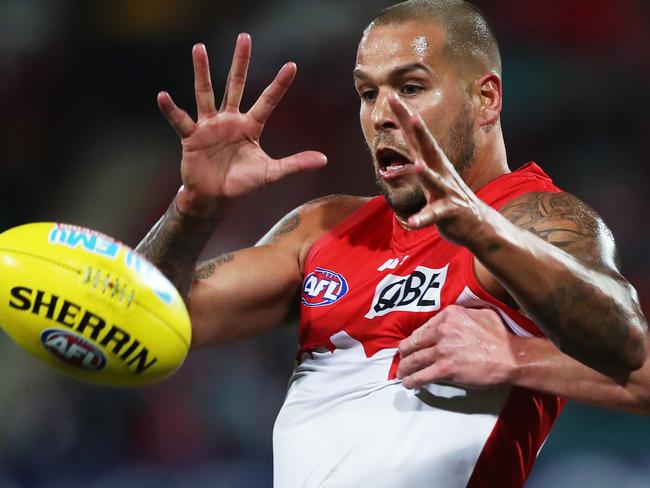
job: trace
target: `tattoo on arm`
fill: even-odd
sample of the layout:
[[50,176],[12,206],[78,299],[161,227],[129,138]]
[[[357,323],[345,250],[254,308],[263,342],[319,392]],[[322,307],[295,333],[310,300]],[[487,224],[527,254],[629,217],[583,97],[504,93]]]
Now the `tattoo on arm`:
[[166,277],[174,284],[184,298],[188,297],[196,262],[201,251],[212,233],[215,223],[189,219],[181,214],[173,201],[167,211],[135,249],[144,256],[161,270]]
[[565,251],[581,261],[597,265],[603,256],[600,241],[603,234],[613,242],[612,235],[594,210],[572,195],[567,193],[545,193],[530,193],[518,198],[507,204],[501,209],[501,213],[515,225],[531,232],[547,242]]
[[211,277],[214,273],[216,267],[224,263],[233,261],[234,257],[234,253],[227,253],[212,259],[204,262],[199,265],[196,270],[194,274],[194,279],[207,279]]
[[277,240],[295,231],[302,223],[302,218],[298,211],[294,211],[286,216],[277,223],[257,242],[256,246],[274,243]]
[[[519,297],[518,303],[542,324],[549,335],[562,349],[580,359],[584,358],[593,365],[593,357],[602,354],[604,369],[611,358],[604,357],[606,349],[619,354],[624,350],[626,356],[638,358],[643,354],[644,342],[639,340],[639,331],[646,327],[633,287],[618,273],[613,236],[596,212],[577,198],[567,193],[528,193],[503,206],[500,213],[517,226],[528,231],[564,251],[585,266],[584,273],[567,262],[567,272],[557,277],[551,289],[540,288],[537,297]],[[489,243],[485,249],[489,254],[501,249],[497,243]],[[597,271],[590,275],[589,270]]]
[[296,213],[295,214],[282,221],[278,229],[273,231],[270,237],[273,238],[278,237],[282,235],[287,234],[295,230],[299,227],[301,223],[301,219],[300,214]]

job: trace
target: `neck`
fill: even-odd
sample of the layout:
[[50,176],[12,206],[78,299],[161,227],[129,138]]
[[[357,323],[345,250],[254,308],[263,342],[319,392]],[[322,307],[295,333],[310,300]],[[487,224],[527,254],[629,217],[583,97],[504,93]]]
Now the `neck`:
[[510,172],[507,161],[507,156],[503,137],[500,126],[497,124],[491,128],[490,132],[486,134],[483,144],[478,152],[473,164],[461,175],[466,184],[474,191],[476,191],[491,181],[500,176]]

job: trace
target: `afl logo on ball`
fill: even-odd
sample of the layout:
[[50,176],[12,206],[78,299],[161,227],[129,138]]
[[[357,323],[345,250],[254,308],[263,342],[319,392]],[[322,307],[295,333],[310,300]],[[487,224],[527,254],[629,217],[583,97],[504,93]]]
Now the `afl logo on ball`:
[[329,305],[341,299],[348,291],[348,285],[345,279],[341,274],[322,268],[317,268],[305,278],[302,293],[302,304],[312,307]]
[[106,360],[102,352],[90,342],[84,338],[68,331],[57,329],[46,329],[41,334],[40,338],[43,345],[47,351],[69,366],[90,371],[97,371],[103,369],[106,364]]

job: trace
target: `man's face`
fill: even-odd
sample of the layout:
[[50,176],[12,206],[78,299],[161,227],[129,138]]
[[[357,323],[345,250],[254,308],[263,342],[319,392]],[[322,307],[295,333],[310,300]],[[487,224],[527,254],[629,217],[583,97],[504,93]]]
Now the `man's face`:
[[407,22],[372,27],[366,32],[359,45],[354,73],[355,85],[361,99],[360,120],[366,142],[372,154],[378,184],[393,209],[401,216],[405,217],[419,211],[426,202],[422,188],[412,166],[414,155],[408,147],[402,130],[388,103],[388,96],[395,93],[414,111],[418,112],[439,144],[461,175],[474,159],[473,118],[471,104],[464,91],[463,84],[443,53],[444,31],[433,22]]

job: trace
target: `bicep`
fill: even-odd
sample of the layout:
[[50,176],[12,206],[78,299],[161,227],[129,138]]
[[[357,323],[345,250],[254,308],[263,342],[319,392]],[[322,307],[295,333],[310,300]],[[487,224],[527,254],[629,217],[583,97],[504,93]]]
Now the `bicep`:
[[594,210],[575,196],[565,192],[535,192],[522,195],[505,205],[499,212],[516,226],[530,232],[543,240],[562,250],[584,264],[602,271],[618,272],[616,252],[613,235],[602,219]]
[[283,323],[289,315],[295,302],[301,282],[301,275],[297,259],[294,254],[282,246],[270,244],[266,244],[227,254],[201,264],[197,269],[187,303],[192,323],[193,338],[192,343],[193,347],[199,347],[218,344],[246,338],[263,333]]
[[[504,206],[500,211],[503,217],[517,227],[528,232],[559,249],[590,269],[610,276],[617,280],[624,280],[618,270],[618,258],[612,233],[596,212],[575,196],[564,192],[534,192],[519,196]],[[476,275],[480,282],[493,294],[510,302],[510,300],[502,286],[479,260],[475,259],[474,264]]]
[[193,328],[193,347],[217,344],[251,337],[265,332],[298,315],[299,295],[305,260],[313,242],[368,200],[360,197],[330,196],[308,202],[285,216],[253,247],[222,256],[201,264],[197,269],[188,300],[188,304]]

